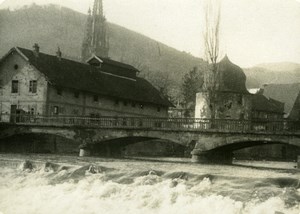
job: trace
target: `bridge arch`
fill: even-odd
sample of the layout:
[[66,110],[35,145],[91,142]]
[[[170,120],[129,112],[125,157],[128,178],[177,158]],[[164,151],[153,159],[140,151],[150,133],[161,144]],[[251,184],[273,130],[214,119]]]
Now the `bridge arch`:
[[11,153],[36,153],[45,154],[47,153],[78,154],[78,150],[80,143],[71,139],[66,138],[63,136],[55,134],[43,133],[22,132],[16,134],[7,136],[0,139],[0,152]]
[[235,135],[220,136],[218,137],[216,136],[210,140],[206,137],[206,141],[197,141],[195,148],[192,152],[193,158],[195,162],[222,162],[231,163],[233,155],[232,156],[233,152],[242,149],[262,145],[280,144],[293,146],[300,147],[300,138],[296,136],[291,136],[275,135],[271,136],[257,135],[251,135],[243,134],[233,136]]
[[[81,145],[87,144],[92,154],[96,155],[100,153],[105,154],[104,156],[109,156],[107,150],[113,151],[118,156],[120,156],[121,150],[132,144],[144,143],[148,150],[151,150],[150,146],[147,147],[147,142],[152,141],[152,146],[162,143],[161,144],[162,149],[166,144],[171,148],[175,148],[183,153],[187,144],[183,142],[175,135],[171,133],[164,134],[160,132],[148,130],[112,129],[83,129],[79,127],[57,127],[27,126],[7,126],[9,127],[0,130],[0,141],[4,142],[10,138],[18,138],[18,136],[31,136],[32,139],[35,136],[39,136],[42,140],[46,141],[45,138],[51,138],[53,142],[47,144],[52,144],[51,149],[44,149],[41,151],[48,151],[53,153],[66,151],[62,147],[66,147],[72,151],[72,153],[78,152]],[[30,148],[36,146],[29,145],[29,141],[26,145]],[[25,152],[28,151],[36,152],[37,151],[23,149]],[[2,150],[5,150],[5,142],[3,147],[2,145]],[[130,150],[134,150],[132,145]],[[37,146],[41,146],[42,142]],[[56,142],[57,137],[59,142]]]
[[132,136],[123,136],[125,137],[107,139],[99,142],[95,142],[95,143],[91,145],[90,150],[92,155],[99,156],[115,157],[134,156],[177,156],[184,157],[186,150],[186,146],[166,139],[154,137]]

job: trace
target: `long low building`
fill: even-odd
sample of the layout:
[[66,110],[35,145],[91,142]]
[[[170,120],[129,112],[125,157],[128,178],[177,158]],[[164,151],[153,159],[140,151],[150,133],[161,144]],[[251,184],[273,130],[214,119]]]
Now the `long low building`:
[[46,115],[65,115],[88,116],[138,116],[167,117],[168,109],[172,104],[158,92],[159,91],[146,80],[137,76],[139,71],[132,66],[109,59],[92,56],[86,63],[82,63],[62,58],[63,57],[59,49],[55,55],[44,54],[39,51],[39,46],[35,44],[34,49],[30,50],[18,47],[13,48],[0,60],[0,114],[23,114]]

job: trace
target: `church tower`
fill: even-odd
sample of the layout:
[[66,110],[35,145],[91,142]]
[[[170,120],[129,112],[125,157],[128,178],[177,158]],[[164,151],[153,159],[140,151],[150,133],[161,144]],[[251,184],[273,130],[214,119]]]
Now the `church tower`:
[[89,9],[84,38],[82,45],[82,50],[81,57],[82,61],[84,61],[91,57],[94,54],[101,57],[108,58],[109,47],[109,43],[107,33],[106,18],[104,17],[103,10],[103,5],[102,0],[94,0],[94,3],[93,10]]

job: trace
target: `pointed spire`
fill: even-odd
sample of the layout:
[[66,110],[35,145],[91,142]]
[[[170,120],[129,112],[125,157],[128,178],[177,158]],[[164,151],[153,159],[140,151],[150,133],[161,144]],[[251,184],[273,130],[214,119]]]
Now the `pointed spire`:
[[[103,4],[102,0],[94,0],[93,11],[92,9],[92,14],[88,16],[88,17],[85,36],[82,46],[82,60],[84,61],[89,58],[93,54],[104,57],[108,57],[109,46],[108,41],[107,31],[106,20],[103,14]],[[90,13],[90,8],[89,10],[89,15]]]
[[97,15],[99,16],[103,16],[103,4],[102,0],[95,0],[94,3],[93,12],[93,16],[97,16]]

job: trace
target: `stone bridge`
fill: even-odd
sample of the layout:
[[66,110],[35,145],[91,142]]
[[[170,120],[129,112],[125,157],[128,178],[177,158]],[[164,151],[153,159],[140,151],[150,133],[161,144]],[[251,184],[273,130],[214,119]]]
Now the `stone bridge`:
[[165,119],[117,118],[93,119],[89,118],[81,119],[67,118],[52,120],[48,120],[20,121],[16,123],[0,123],[0,140],[6,138],[16,135],[29,134],[37,134],[54,135],[79,142],[83,150],[93,152],[93,150],[106,149],[105,147],[116,143],[123,146],[143,141],[158,139],[170,141],[183,146],[191,148],[192,161],[197,162],[217,162],[228,163],[232,161],[232,153],[236,150],[248,147],[265,144],[286,144],[300,147],[300,132],[294,129],[286,128],[291,126],[286,124],[278,123],[268,123],[252,124],[239,121],[224,121],[213,124],[212,121],[207,121],[191,119]]

